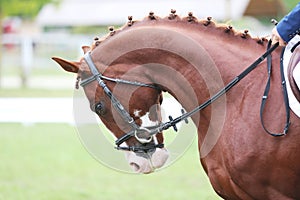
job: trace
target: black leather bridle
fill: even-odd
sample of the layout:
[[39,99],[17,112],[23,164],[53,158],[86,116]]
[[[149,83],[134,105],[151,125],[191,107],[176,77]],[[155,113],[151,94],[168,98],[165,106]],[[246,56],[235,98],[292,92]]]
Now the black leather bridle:
[[[154,144],[153,139],[153,134],[148,134],[149,130],[147,127],[142,127],[135,123],[135,121],[126,110],[117,98],[113,94],[104,81],[104,80],[111,81],[116,83],[127,84],[136,86],[141,87],[147,87],[155,89],[161,91],[159,87],[155,85],[143,83],[135,81],[128,81],[126,80],[107,77],[100,73],[97,69],[92,59],[90,52],[87,52],[84,57],[85,60],[89,67],[91,72],[93,75],[90,77],[81,81],[80,85],[83,87],[96,80],[102,88],[105,93],[110,100],[113,106],[125,122],[131,127],[131,131],[115,141],[116,149],[120,150],[124,150],[143,153],[144,152],[154,151],[157,148],[163,148],[165,144]],[[119,146],[126,141],[131,137],[134,137],[142,144],[138,146]],[[95,107],[98,105],[96,103]]]
[[[240,74],[237,76],[223,88],[209,99],[202,104],[195,108],[190,112],[184,113],[180,116],[174,119],[171,116],[169,117],[170,121],[162,123],[157,126],[149,127],[142,127],[136,124],[134,120],[118,100],[107,86],[104,81],[105,80],[114,82],[118,83],[127,84],[133,85],[141,87],[149,87],[155,89],[160,90],[160,88],[153,84],[147,84],[134,81],[130,81],[112,78],[107,77],[102,75],[97,69],[95,65],[92,60],[90,52],[85,54],[84,58],[90,69],[93,75],[86,79],[82,80],[80,85],[83,87],[95,80],[97,81],[111,101],[113,106],[117,111],[126,123],[130,125],[132,130],[130,132],[126,133],[115,141],[116,146],[115,148],[119,150],[124,150],[136,152],[147,152],[153,150],[157,148],[163,148],[165,144],[159,144],[149,143],[152,141],[152,137],[157,134],[172,127],[173,127],[176,132],[177,130],[176,124],[182,121],[187,121],[187,119],[196,113],[202,110],[211,104],[228,91],[247,75],[259,65],[264,59],[268,57],[268,68],[270,72],[271,59],[270,57],[272,52],[279,46],[279,42],[271,46],[271,41],[269,41],[268,48],[266,52]],[[271,133],[266,129],[262,120],[263,127],[267,133],[273,136],[283,136],[287,134],[290,123],[289,118],[289,108],[287,102],[287,95],[284,91],[285,104],[286,110],[286,121],[284,129],[282,133]],[[125,146],[127,147],[119,146],[126,141],[132,137],[134,137],[142,144],[139,146]],[[266,90],[261,104],[265,104],[265,100],[267,96]],[[286,91],[285,84],[284,77],[283,77],[282,84],[285,91]],[[264,105],[262,105],[261,111],[261,115],[264,108]],[[269,79],[266,88],[269,88]],[[281,59],[281,69],[282,67],[282,57]],[[139,137],[139,135],[143,135],[143,137]]]

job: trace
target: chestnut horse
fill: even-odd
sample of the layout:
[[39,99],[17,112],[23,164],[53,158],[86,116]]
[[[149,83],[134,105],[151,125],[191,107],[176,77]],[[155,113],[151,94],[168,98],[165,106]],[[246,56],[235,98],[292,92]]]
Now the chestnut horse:
[[[129,22],[119,30],[110,29],[110,34],[101,39],[97,38],[91,47],[83,47],[86,56],[78,62],[68,61],[57,57],[53,58],[67,71],[78,74],[92,110],[97,114],[105,125],[117,138],[118,149],[131,151],[131,156],[137,156],[129,162],[136,171],[143,173],[148,173],[163,165],[167,159],[168,153],[164,147],[162,133],[150,134],[147,127],[151,126],[156,127],[161,123],[160,114],[160,105],[162,101],[162,92],[168,92],[178,100],[187,112],[192,110],[204,102],[221,89],[258,58],[266,51],[267,39],[252,38],[247,32],[239,33],[228,26],[215,24],[209,17],[205,20],[199,20],[190,13],[187,17],[181,18],[173,11],[167,18],[160,18],[151,13],[143,21],[134,21],[129,16]],[[200,161],[215,191],[224,199],[300,199],[300,119],[291,111],[289,133],[281,137],[274,137],[266,133],[262,126],[260,116],[260,103],[268,77],[265,60],[229,91],[213,103],[191,117],[193,122],[197,126]],[[285,123],[286,114],[281,86],[280,72],[279,68],[281,47],[272,52],[272,59],[273,67],[271,81],[270,93],[263,115],[264,126],[274,132],[280,132]],[[133,133],[123,135],[134,129]],[[128,145],[122,146],[123,141]]]

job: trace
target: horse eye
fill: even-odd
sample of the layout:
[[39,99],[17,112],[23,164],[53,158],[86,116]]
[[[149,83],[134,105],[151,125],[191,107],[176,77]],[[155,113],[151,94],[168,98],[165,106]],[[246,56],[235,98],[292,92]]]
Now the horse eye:
[[98,102],[100,103],[95,104],[94,108],[94,112],[99,115],[104,115],[105,113],[105,107],[103,102]]

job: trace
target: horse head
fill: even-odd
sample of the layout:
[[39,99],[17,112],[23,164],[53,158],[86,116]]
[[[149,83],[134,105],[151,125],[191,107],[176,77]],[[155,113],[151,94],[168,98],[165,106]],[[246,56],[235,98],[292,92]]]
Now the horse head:
[[[158,126],[162,120],[161,114],[162,90],[157,86],[150,83],[146,78],[142,77],[140,81],[131,81],[139,69],[130,70],[126,67],[113,62],[110,66],[103,67],[103,65],[92,61],[94,56],[98,56],[93,51],[96,46],[92,45],[91,47],[83,46],[82,48],[86,56],[78,62],[68,61],[62,58],[52,57],[65,71],[77,74],[85,93],[90,105],[90,109],[97,115],[105,125],[114,135],[117,139],[117,149],[126,150],[126,157],[130,165],[136,173],[148,173],[152,172],[156,169],[162,167],[168,159],[168,152],[163,145],[163,137],[161,133],[151,135],[149,129]],[[99,71],[99,76],[93,74],[93,70]],[[92,69],[90,65],[94,65],[96,69]],[[90,56],[90,63],[86,57]]]

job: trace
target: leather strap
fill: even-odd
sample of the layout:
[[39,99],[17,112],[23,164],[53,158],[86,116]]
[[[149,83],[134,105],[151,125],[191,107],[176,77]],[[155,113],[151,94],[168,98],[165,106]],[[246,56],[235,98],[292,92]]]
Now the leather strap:
[[[264,93],[262,99],[261,105],[260,112],[261,123],[264,130],[269,134],[274,137],[283,136],[287,134],[290,123],[290,113],[288,97],[287,93],[285,77],[284,78],[283,61],[283,56],[285,48],[283,48],[282,51],[280,61],[280,66],[281,80],[284,102],[286,113],[286,120],[284,128],[282,133],[274,133],[269,131],[265,126],[265,124],[263,118],[263,114],[268,96],[270,88],[271,83],[272,63],[272,57],[270,53],[267,57],[268,82],[267,80],[267,82]],[[271,44],[270,42],[268,45],[268,49],[270,48]]]

